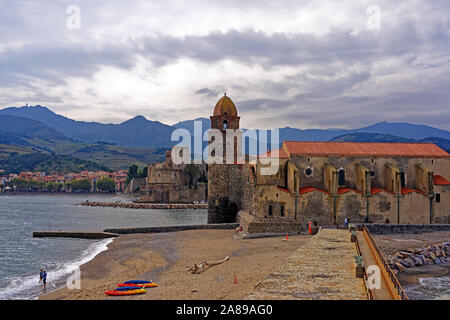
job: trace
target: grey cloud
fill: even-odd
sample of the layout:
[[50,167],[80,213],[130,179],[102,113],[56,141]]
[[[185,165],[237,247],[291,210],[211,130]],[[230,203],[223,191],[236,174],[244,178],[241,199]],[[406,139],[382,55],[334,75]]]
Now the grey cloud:
[[88,77],[104,65],[108,65],[124,69],[130,69],[134,64],[134,57],[133,53],[127,50],[122,50],[120,47],[108,46],[98,49],[90,49],[86,48],[81,45],[65,44],[67,45],[51,45],[47,46],[33,45],[27,45],[18,49],[11,49],[0,52],[0,85],[15,85],[26,84],[28,81],[33,82],[32,78],[41,79],[55,84],[64,82],[67,77],[80,76]]
[[196,91],[195,94],[200,95],[204,95],[210,98],[218,97],[219,93],[218,91],[212,90],[208,88],[203,88]]
[[307,122],[309,128],[327,128],[336,124],[343,128],[355,128],[385,120],[418,123],[424,123],[446,129],[450,128],[450,94],[429,92],[405,93],[395,92],[382,97],[369,96],[357,97],[350,97],[346,96],[328,99],[308,99],[306,94],[300,101],[297,96],[290,100],[270,100],[270,106],[260,99],[236,103],[239,111],[241,111],[241,119],[245,121],[245,117],[258,116],[257,110],[263,110],[261,117],[257,122],[265,118],[264,125],[269,126],[273,125],[273,119],[267,121],[266,114],[276,114],[277,122],[281,120],[293,127],[304,127]]

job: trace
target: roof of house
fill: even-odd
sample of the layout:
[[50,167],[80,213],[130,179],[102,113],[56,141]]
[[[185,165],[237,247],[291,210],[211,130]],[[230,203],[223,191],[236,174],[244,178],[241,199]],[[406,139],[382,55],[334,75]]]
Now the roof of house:
[[371,157],[422,157],[445,158],[450,158],[450,155],[436,145],[431,143],[373,143],[369,142],[365,143],[355,142],[316,142],[294,141],[283,141],[284,150],[290,155],[330,156],[348,156]]
[[450,182],[446,180],[446,179],[439,175],[434,175],[434,184],[437,185],[450,185]]
[[289,158],[285,151],[281,149],[277,149],[275,150],[269,151],[266,153],[259,156],[259,157],[266,158],[272,158],[287,159]]

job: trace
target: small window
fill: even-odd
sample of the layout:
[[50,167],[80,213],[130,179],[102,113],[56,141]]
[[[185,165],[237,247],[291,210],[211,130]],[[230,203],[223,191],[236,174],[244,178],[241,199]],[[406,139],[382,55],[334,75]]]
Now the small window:
[[370,176],[371,178],[375,177],[375,171],[371,170],[373,171],[370,171]]
[[285,210],[284,205],[281,205],[281,212],[280,213],[281,217],[284,217],[285,213],[284,208]]
[[312,168],[309,167],[305,169],[305,175],[309,177],[310,176],[311,176],[313,172]]
[[269,216],[273,216],[273,209],[272,205],[269,205]]
[[406,187],[406,181],[405,174],[402,170],[400,173],[401,185],[401,187],[404,188]]
[[338,172],[338,182],[339,186],[344,186],[345,184],[345,171],[344,169],[340,169]]
[[226,120],[224,120],[223,124],[223,128],[226,129],[228,128],[228,121]]
[[439,193],[437,193],[436,196],[436,202],[439,203],[441,202],[441,198]]

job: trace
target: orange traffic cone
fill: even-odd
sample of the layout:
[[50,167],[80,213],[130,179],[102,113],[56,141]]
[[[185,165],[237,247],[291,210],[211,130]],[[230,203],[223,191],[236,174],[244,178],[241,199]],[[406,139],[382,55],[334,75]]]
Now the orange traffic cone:
[[286,240],[289,240],[288,234],[287,233]]

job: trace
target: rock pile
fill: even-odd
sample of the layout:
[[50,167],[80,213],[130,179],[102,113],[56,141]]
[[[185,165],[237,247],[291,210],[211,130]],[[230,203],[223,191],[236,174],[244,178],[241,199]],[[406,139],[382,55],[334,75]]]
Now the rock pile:
[[208,204],[178,203],[170,203],[166,204],[154,203],[143,203],[121,202],[92,202],[83,202],[78,204],[83,206],[100,207],[111,207],[116,208],[139,209],[208,209]]
[[416,266],[420,266],[428,264],[438,264],[445,263],[450,261],[450,242],[443,242],[436,244],[427,246],[426,248],[412,248],[405,250],[396,252],[392,258],[388,259],[391,268],[395,274],[403,271],[407,268]]

